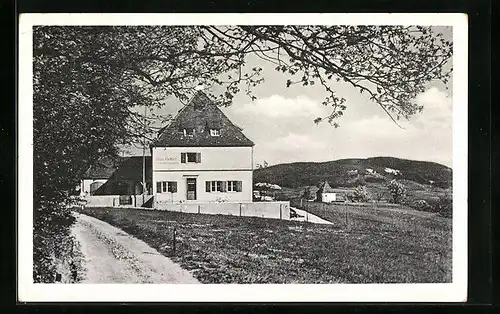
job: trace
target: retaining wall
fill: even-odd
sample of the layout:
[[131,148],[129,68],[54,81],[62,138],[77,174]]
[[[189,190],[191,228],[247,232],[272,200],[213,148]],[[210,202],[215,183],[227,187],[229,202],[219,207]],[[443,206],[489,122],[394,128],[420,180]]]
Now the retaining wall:
[[256,202],[226,203],[190,203],[174,204],[170,203],[156,202],[155,209],[189,213],[212,214],[217,214],[239,216],[248,216],[266,218],[272,218],[286,220],[290,220],[290,204],[287,200],[286,202]]
[[85,206],[107,206],[114,207],[118,206],[129,207],[140,207],[154,196],[151,195],[144,195],[144,199],[142,195],[130,195],[130,204],[120,204],[120,195],[95,195],[93,196],[86,196],[82,198],[86,202]]

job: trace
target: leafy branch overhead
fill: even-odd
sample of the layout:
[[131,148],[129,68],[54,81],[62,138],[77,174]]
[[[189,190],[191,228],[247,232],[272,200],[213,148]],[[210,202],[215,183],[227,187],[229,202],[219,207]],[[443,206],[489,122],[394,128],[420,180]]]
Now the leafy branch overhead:
[[445,64],[452,55],[452,44],[443,38],[443,34],[433,31],[432,27],[411,26],[297,26],[246,26],[204,27],[213,40],[226,47],[226,51],[234,51],[244,53],[252,53],[264,60],[276,64],[275,69],[289,76],[285,83],[287,87],[297,84],[306,86],[318,83],[322,85],[327,93],[323,104],[334,106],[329,116],[316,119],[316,123],[326,119],[331,122],[342,116],[346,107],[346,99],[336,93],[332,82],[345,82],[356,88],[359,92],[368,94],[371,100],[380,106],[395,122],[402,117],[407,118],[423,109],[414,102],[415,97],[422,92],[431,80],[439,80],[446,84],[450,78],[451,68],[446,69]]

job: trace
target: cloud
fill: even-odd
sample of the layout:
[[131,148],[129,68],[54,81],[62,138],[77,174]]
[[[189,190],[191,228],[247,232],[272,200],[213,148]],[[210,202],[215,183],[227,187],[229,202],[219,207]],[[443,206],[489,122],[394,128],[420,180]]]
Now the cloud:
[[314,140],[311,135],[305,135],[299,134],[291,133],[286,136],[277,138],[273,141],[266,143],[266,147],[279,148],[283,151],[293,152],[306,149],[307,150],[313,150],[320,149],[324,147],[324,143]]
[[275,138],[274,140],[261,144],[257,144],[255,148],[256,160],[265,160],[272,164],[300,161],[304,161],[317,160],[318,157],[328,160],[325,154],[328,148],[322,140],[316,140],[312,134],[305,134],[289,133],[288,135]]
[[[357,115],[352,115],[348,112],[340,121],[340,128],[334,128],[326,123],[315,124],[311,121],[316,117],[328,114],[330,109],[321,105],[321,98],[308,97],[303,95],[295,97],[285,97],[277,95],[259,99],[254,102],[231,106],[228,110],[232,119],[244,128],[244,132],[256,143],[254,157],[256,162],[266,161],[272,164],[300,161],[324,161],[345,158],[363,158],[375,156],[390,156],[421,160],[431,160],[451,165],[452,157],[452,100],[447,93],[436,88],[430,88],[416,98],[416,102],[424,106],[424,111],[407,120],[398,121],[404,128],[399,127],[387,116],[379,112],[372,112],[359,107]],[[352,106],[348,110],[356,110],[358,106]]]
[[402,126],[400,127],[387,116],[380,116],[376,115],[371,117],[358,120],[345,125],[345,128],[349,137],[356,138],[361,138],[377,140],[390,141],[390,140],[404,138],[412,135],[414,127],[406,122],[397,122]]
[[446,92],[440,91],[437,87],[432,87],[419,95],[416,100],[417,104],[424,106],[422,114],[417,114],[412,121],[413,124],[418,127],[430,130],[435,129],[452,129],[453,108],[452,103],[452,99]]
[[234,110],[236,114],[250,114],[274,118],[279,118],[306,117],[309,119],[313,117],[323,116],[328,113],[328,107],[323,106],[318,100],[314,100],[305,96],[299,96],[295,98],[288,98],[278,95],[273,95],[269,97],[258,99],[253,102],[247,103],[241,106],[235,106]]

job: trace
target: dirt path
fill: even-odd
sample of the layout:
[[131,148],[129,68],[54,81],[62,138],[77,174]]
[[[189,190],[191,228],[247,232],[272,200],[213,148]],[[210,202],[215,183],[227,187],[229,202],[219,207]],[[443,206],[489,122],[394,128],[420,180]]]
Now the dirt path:
[[162,255],[142,241],[131,236],[121,230],[95,218],[81,214],[75,213],[77,219],[72,231],[76,239],[80,242],[81,250],[85,258],[84,266],[85,272],[83,283],[180,283],[184,284],[193,283],[199,283],[189,272],[183,269],[168,258]]

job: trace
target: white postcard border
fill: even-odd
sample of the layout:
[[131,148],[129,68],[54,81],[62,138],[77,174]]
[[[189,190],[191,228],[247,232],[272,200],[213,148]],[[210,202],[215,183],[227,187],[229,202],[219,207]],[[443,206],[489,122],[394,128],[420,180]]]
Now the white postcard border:
[[[467,120],[468,54],[468,34],[467,15],[458,13],[410,14],[216,14],[47,14],[21,14],[19,20],[19,34],[18,151],[18,300],[22,302],[75,302],[96,301],[141,302],[161,301],[170,302],[392,302],[461,302],[467,299],[467,144],[468,135]],[[454,71],[453,86],[453,274],[452,284],[351,284],[287,285],[279,284],[249,285],[223,284],[209,285],[95,284],[33,284],[33,268],[33,116],[32,59],[32,25],[218,25],[246,24],[273,25],[287,24],[304,25],[308,24],[419,25],[453,26],[453,43],[454,47],[453,66]]]

